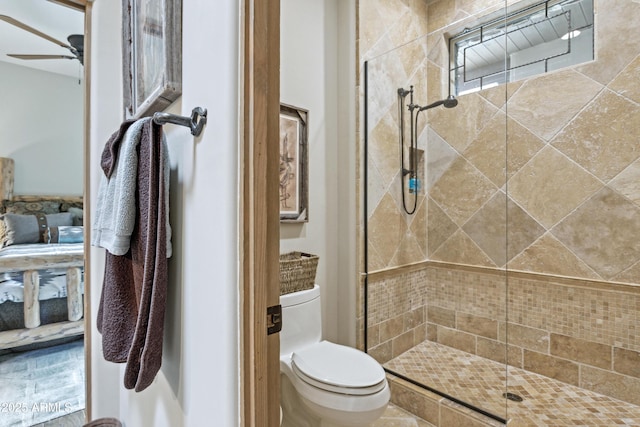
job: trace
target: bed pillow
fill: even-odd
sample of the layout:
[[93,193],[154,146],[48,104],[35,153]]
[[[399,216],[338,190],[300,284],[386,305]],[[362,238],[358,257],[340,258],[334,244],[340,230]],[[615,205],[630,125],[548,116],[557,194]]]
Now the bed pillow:
[[76,226],[82,226],[83,224],[83,209],[82,209],[75,207],[68,207],[68,212],[72,214],[73,218],[73,225]]
[[30,202],[22,201],[5,201],[4,203],[5,213],[8,213],[24,215],[33,214],[54,214],[60,212],[60,202],[43,200]]
[[49,226],[44,238],[44,243],[54,244],[55,243],[65,244],[78,243],[83,243],[83,226]]
[[44,242],[44,237],[47,227],[52,226],[72,226],[72,213],[65,212],[47,215],[27,215],[9,214],[0,215],[0,220],[4,221],[6,230],[5,240],[2,246],[8,246],[18,244]]
[[7,238],[6,231],[7,233],[5,222],[2,217],[2,215],[0,215],[0,248],[4,247]]

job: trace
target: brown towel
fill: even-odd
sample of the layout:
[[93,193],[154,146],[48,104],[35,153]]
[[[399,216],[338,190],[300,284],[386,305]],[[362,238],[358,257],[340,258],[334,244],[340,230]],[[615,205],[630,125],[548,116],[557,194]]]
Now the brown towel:
[[[103,354],[106,360],[118,363],[126,363],[124,382],[126,388],[140,392],[150,385],[161,367],[164,319],[166,302],[168,261],[166,255],[166,227],[165,192],[163,180],[166,151],[162,147],[162,128],[148,119],[143,127],[139,150],[136,198],[137,202],[137,214],[129,252],[123,256],[116,256],[107,252],[104,281],[97,321],[103,344]],[[110,171],[119,142],[110,140],[103,153],[102,165],[105,172]]]

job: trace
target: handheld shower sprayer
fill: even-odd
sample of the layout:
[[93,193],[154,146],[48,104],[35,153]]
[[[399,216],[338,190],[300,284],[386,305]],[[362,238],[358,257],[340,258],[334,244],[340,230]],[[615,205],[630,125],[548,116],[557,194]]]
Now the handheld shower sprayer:
[[[418,117],[420,112],[443,105],[446,108],[453,108],[457,106],[458,101],[454,96],[450,95],[445,99],[434,102],[425,106],[414,104],[413,95],[415,89],[411,85],[409,90],[402,88],[397,88],[399,115],[399,136],[401,160],[401,170],[402,176],[401,181],[402,201],[405,212],[410,215],[415,212],[417,205],[417,194],[419,190],[419,181],[417,175],[418,165],[416,159],[418,123]],[[410,132],[409,163],[408,168],[405,168],[404,144],[405,98],[410,94],[410,103],[406,106],[410,113]],[[405,176],[409,174],[408,184],[409,192],[414,194],[414,202],[411,211],[407,208],[405,200]]]
[[449,95],[446,99],[437,101],[433,103],[427,105],[423,107],[419,107],[419,111],[422,111],[437,107],[441,105],[445,107],[446,108],[453,108],[457,106],[458,105],[458,101],[453,95]]

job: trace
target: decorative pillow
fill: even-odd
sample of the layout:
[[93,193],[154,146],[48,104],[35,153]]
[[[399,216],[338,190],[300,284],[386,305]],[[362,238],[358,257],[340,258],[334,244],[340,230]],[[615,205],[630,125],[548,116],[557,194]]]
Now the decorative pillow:
[[7,234],[6,227],[4,219],[1,219],[1,215],[0,218],[0,248],[4,247],[7,238]]
[[76,226],[82,226],[83,224],[83,209],[82,209],[75,207],[68,207],[68,212],[72,214],[73,218],[73,225]]
[[6,228],[6,239],[3,246],[7,246],[26,243],[35,243],[44,242],[44,237],[47,227],[52,226],[72,226],[72,216],[70,212],[47,215],[27,215],[9,214],[0,215],[0,220],[4,221]]
[[44,242],[49,244],[58,243],[83,243],[83,226],[52,226],[48,227],[44,238]]
[[60,202],[41,200],[39,201],[30,202],[20,201],[5,201],[5,212],[8,213],[24,215],[33,214],[54,214],[60,212]]

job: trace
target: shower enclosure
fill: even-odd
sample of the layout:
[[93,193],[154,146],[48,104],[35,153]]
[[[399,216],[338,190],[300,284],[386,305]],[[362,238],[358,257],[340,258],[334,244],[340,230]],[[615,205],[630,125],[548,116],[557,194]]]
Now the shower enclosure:
[[589,425],[640,425],[640,151],[637,146],[640,135],[640,41],[626,36],[640,17],[640,3],[631,0],[495,1],[437,0],[399,12],[404,25],[389,19],[378,29],[361,19],[363,121],[362,278],[361,346],[384,366],[392,378],[392,401],[437,425],[452,425],[458,415],[489,425]]

